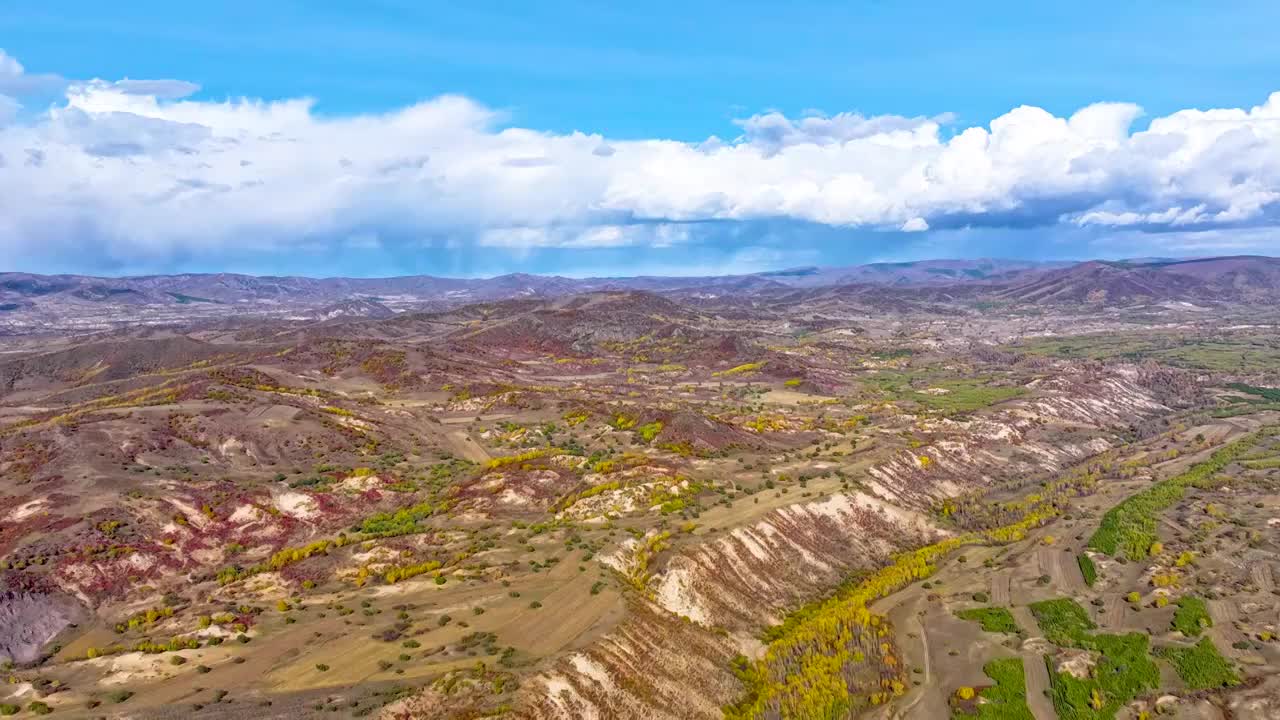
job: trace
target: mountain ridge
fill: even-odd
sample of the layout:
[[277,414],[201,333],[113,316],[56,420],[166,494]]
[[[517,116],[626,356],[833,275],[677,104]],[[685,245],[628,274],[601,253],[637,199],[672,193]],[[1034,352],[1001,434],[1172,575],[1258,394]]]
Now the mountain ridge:
[[731,312],[734,302],[755,299],[805,298],[814,293],[870,310],[903,309],[951,303],[992,302],[1086,308],[1178,302],[1195,304],[1275,302],[1280,296],[1280,258],[1242,255],[1179,259],[1095,260],[1068,263],[994,259],[944,259],[834,267],[814,266],[756,273],[681,277],[651,276],[582,278],[516,273],[473,279],[418,275],[375,278],[260,276],[229,273],[191,273],[113,278],[64,274],[0,273],[0,332],[26,334],[52,330],[102,330],[134,323],[165,325],[200,319],[235,319],[248,316],[335,322],[385,317],[404,312],[433,312],[463,305],[518,299],[547,299],[609,291],[643,291],[717,307],[720,312]]

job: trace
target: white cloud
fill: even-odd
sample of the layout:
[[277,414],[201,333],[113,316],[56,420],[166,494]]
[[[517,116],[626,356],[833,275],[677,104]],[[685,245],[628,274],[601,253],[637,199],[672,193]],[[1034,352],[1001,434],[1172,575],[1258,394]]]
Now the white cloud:
[[671,247],[689,241],[692,235],[686,225],[663,223],[639,223],[623,225],[607,224],[592,226],[509,227],[488,229],[479,234],[476,244],[486,247],[522,248],[572,248],[583,249],[633,247]]
[[[388,113],[342,117],[319,116],[310,99],[208,101],[184,99],[196,86],[178,81],[94,81],[67,85],[64,101],[34,117],[3,125],[6,105],[0,102],[0,253],[86,245],[110,257],[301,247],[320,238],[380,237],[434,237],[451,243],[511,248],[588,248],[673,245],[689,241],[688,222],[782,219],[838,226],[919,232],[967,226],[1052,225],[1186,231],[1275,225],[1280,205],[1280,92],[1254,109],[1184,110],[1151,120],[1148,129],[1130,132],[1142,109],[1122,102],[1091,105],[1064,119],[1036,107],[1017,107],[984,126],[942,131],[949,118],[867,117],[851,114],[790,119],[773,112],[740,121],[743,137],[692,144],[663,139],[621,140],[583,133],[557,134],[503,125],[504,115],[461,96],[443,96]],[[0,79],[27,77],[18,61],[0,52]]]
[[4,95],[0,95],[0,127],[13,120],[22,106],[14,99]]
[[951,120],[949,114],[933,118],[910,118],[898,116],[882,116],[866,117],[857,113],[841,113],[834,116],[811,114],[798,120],[793,120],[777,112],[770,112],[735,121],[743,129],[745,141],[772,154],[791,146],[808,144],[819,145],[837,144],[868,137],[902,134],[909,135],[919,132],[936,136],[940,125]]
[[31,93],[48,91],[62,86],[65,82],[60,76],[49,74],[35,74],[27,73],[23,65],[14,57],[8,54],[4,49],[0,47],[0,94],[15,96]]
[[15,58],[9,55],[2,49],[0,49],[0,77],[12,78],[23,75],[25,71],[21,63]]
[[201,87],[197,84],[185,81],[169,79],[143,80],[133,80],[127,78],[113,83],[113,87],[126,94],[139,95],[148,95],[166,99],[177,99],[187,97],[199,91]]

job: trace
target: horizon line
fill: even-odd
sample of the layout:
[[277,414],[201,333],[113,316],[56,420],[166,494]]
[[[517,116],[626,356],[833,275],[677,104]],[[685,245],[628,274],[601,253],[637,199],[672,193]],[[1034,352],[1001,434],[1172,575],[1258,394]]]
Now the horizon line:
[[24,275],[49,278],[62,277],[101,280],[118,280],[151,278],[232,276],[260,279],[302,279],[320,282],[338,280],[394,280],[428,278],[437,280],[482,281],[524,276],[540,278],[590,281],[650,279],[760,277],[803,271],[820,272],[886,266],[905,266],[947,262],[975,263],[984,262],[1026,263],[1037,265],[1076,265],[1092,262],[1150,264],[1191,262],[1243,258],[1280,259],[1280,255],[1249,254],[1178,256],[1154,257],[1150,256],[1114,259],[1091,257],[1064,259],[1032,259],[1012,257],[939,257],[898,261],[887,260],[845,265],[810,265],[788,266],[750,272],[715,274],[665,275],[659,274],[619,275],[582,275],[517,271],[493,275],[438,275],[427,273],[399,275],[354,275],[262,274],[227,271],[185,272],[100,275],[77,273],[46,273],[21,270],[0,270],[0,275]]

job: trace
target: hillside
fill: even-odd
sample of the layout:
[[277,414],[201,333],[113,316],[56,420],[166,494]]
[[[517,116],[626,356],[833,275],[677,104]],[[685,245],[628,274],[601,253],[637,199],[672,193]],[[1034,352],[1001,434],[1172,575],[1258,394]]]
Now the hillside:
[[1271,302],[1280,296],[1280,260],[1263,257],[1242,256],[1184,261],[1130,262],[1088,262],[1049,272],[1031,281],[1015,284],[995,292],[994,297],[1017,303],[1068,305],[1072,304],[1105,305],[1172,302],[1212,303],[1235,302]]
[[[1006,287],[985,282],[798,287],[748,277],[674,290],[601,289],[529,295],[532,278],[507,278],[506,298],[393,310],[391,293],[289,308],[276,317],[240,312],[241,301],[175,304],[237,311],[211,317],[0,337],[0,660],[8,667],[0,711],[73,717],[208,718],[546,719],[775,720],[838,706],[847,717],[941,719],[1010,681],[1004,701],[1038,718],[1092,713],[1193,712],[1207,702],[1264,718],[1278,704],[1274,577],[1280,558],[1274,534],[1280,353],[1277,305],[1247,301],[1269,276],[1257,258],[1197,262],[1087,263]],[[1152,306],[1140,298],[1196,296],[1230,284],[1242,303]],[[221,281],[202,292],[306,293],[305,283]],[[67,279],[23,279],[27,299],[76,292]],[[77,304],[62,321],[83,324],[105,306]],[[1101,676],[1071,670],[1125,659]],[[1100,288],[1125,299],[1118,305],[1088,297]]]
[[722,277],[660,277],[572,278],[518,274],[478,279],[413,276],[386,278],[340,278],[262,277],[228,274],[101,278],[67,275],[0,274],[0,333],[112,329],[136,325],[169,326],[201,321],[219,323],[268,318],[320,321],[357,320],[407,312],[432,312],[469,305],[521,299],[548,300],[581,293],[638,291],[657,294],[732,316],[743,307],[772,303],[784,298],[826,297],[872,309],[902,309],[962,301],[1087,307],[1178,302],[1259,304],[1274,301],[1280,293],[1280,259],[1252,256],[1184,260],[1098,261],[1075,263],[992,260],[937,260],[827,268],[816,267]]

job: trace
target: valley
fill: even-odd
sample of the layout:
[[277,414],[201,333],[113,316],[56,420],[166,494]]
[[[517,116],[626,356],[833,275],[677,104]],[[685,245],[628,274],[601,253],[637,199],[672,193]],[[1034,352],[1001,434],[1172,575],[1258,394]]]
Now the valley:
[[85,304],[88,280],[24,278],[0,341],[0,619],[0,713],[22,717],[731,718],[1251,719],[1280,715],[1280,604],[1275,575],[1280,569],[1280,340],[1276,260],[1222,258],[1179,264],[844,269],[717,279],[455,281],[273,281],[276,311],[228,312],[245,298],[206,277],[145,279],[150,298],[131,309],[102,292],[101,321],[79,328],[67,292]]

